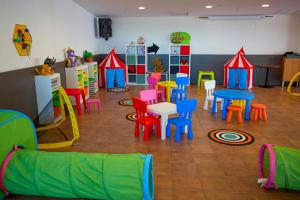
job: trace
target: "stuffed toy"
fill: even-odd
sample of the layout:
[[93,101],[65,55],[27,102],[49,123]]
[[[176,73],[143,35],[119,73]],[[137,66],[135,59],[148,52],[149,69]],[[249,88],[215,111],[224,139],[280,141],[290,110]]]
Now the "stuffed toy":
[[145,39],[141,36],[139,36],[137,42],[139,44],[144,44],[145,43]]
[[67,66],[68,67],[75,67],[80,65],[81,64],[80,57],[75,55],[75,51],[73,49],[69,48],[68,48],[66,52]]
[[154,64],[154,68],[153,72],[159,72],[163,73],[164,72],[164,68],[162,64],[162,60],[159,58],[155,58],[157,59],[153,59],[152,62]]
[[54,74],[54,70],[53,65],[55,64],[56,60],[54,57],[51,59],[48,57],[47,57],[44,62],[44,63],[40,68],[36,68],[35,71],[38,75],[50,75]]

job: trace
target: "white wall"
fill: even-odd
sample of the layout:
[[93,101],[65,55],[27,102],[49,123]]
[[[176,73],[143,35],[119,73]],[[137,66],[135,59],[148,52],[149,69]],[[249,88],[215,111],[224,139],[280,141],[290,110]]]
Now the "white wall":
[[282,54],[287,51],[300,51],[299,43],[295,44],[296,40],[299,41],[300,29],[300,25],[299,16],[296,20],[295,16],[276,16],[262,20],[237,20],[233,21],[229,20],[216,21],[210,20],[201,20],[194,17],[185,17],[173,18],[169,17],[151,18],[113,18],[112,23],[113,37],[107,41],[101,39],[99,43],[101,47],[101,53],[108,53],[111,48],[115,47],[118,53],[125,53],[125,44],[129,44],[131,41],[135,41],[139,35],[143,35],[148,44],[154,43],[161,47],[158,53],[168,53],[169,38],[171,33],[177,31],[184,31],[191,34],[192,54],[235,54],[243,45],[247,54]]
[[[96,43],[96,39],[94,35],[94,17],[89,13],[71,0],[1,0],[0,9],[0,72],[14,70],[39,65],[43,63],[44,59],[48,56],[54,56],[59,61],[65,60],[64,49],[71,46],[75,51],[77,55],[82,56],[83,51],[86,49],[95,53],[99,53],[99,47]],[[31,52],[30,60],[26,57],[19,56],[12,41],[12,36],[15,24],[25,24],[29,28],[33,41]]]

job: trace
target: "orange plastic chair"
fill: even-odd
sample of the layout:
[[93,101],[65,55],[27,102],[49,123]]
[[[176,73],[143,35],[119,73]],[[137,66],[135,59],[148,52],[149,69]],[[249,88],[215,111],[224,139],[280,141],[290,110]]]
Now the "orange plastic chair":
[[138,126],[143,125],[144,127],[144,135],[143,140],[146,141],[149,139],[149,129],[154,125],[156,125],[156,137],[159,138],[161,137],[161,128],[160,119],[157,118],[152,116],[147,115],[147,103],[135,97],[133,97],[133,107],[135,108],[136,112],[136,124],[134,134],[135,138],[139,136],[139,131],[140,127]]
[[235,111],[237,112],[237,121],[238,123],[242,123],[243,122],[242,115],[242,109],[244,109],[240,106],[234,106],[232,105],[227,107],[228,112],[227,113],[227,117],[226,119],[227,123],[230,123],[232,118],[232,114],[234,110]]
[[250,114],[250,118],[253,118],[254,121],[257,121],[259,117],[264,121],[268,120],[267,119],[266,106],[263,104],[252,104],[251,107]]

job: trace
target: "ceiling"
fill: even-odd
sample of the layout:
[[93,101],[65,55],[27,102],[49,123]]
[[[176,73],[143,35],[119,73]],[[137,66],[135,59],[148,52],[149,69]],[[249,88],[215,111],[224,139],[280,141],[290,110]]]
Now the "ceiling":
[[[72,0],[96,16],[123,17],[151,17],[174,16],[201,16],[224,15],[287,15],[299,12],[300,8],[300,0]],[[270,4],[270,7],[266,8],[260,6],[265,3]],[[213,5],[213,9],[206,9],[205,5]],[[138,10],[138,6],[145,6],[146,10]]]

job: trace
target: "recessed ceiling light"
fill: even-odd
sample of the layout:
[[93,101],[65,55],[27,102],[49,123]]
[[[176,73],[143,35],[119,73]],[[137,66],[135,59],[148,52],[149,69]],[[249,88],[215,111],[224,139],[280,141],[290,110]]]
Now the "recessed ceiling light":
[[207,5],[206,4],[205,8],[209,9],[214,7],[211,5]]
[[262,4],[261,7],[265,8],[270,7],[270,4]]
[[141,6],[137,8],[140,10],[145,10],[145,7]]

